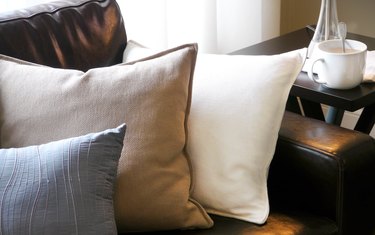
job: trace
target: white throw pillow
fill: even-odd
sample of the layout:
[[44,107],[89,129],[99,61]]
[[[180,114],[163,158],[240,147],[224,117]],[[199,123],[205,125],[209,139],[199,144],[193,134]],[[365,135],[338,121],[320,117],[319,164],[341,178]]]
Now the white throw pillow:
[[[269,206],[267,190],[267,179],[269,167],[274,154],[277,139],[288,95],[292,85],[302,67],[306,53],[305,49],[278,55],[268,56],[213,55],[198,54],[194,78],[191,110],[188,125],[188,134],[187,149],[192,161],[194,186],[192,196],[206,208],[207,212],[260,224],[265,222],[269,213]],[[125,58],[133,60],[138,59],[134,54]],[[142,55],[145,56],[147,49],[142,48]],[[128,48],[125,54],[132,50]],[[151,49],[150,54],[154,53]]]
[[303,55],[297,51],[285,54],[270,56],[249,56],[205,55],[199,53],[194,78],[191,112],[188,124],[189,135],[187,149],[192,161],[195,183],[192,196],[204,206],[208,212],[261,224],[265,222],[269,213],[269,207],[267,189],[267,179],[269,166],[274,154],[277,138],[289,92],[294,81],[301,69],[304,59]]

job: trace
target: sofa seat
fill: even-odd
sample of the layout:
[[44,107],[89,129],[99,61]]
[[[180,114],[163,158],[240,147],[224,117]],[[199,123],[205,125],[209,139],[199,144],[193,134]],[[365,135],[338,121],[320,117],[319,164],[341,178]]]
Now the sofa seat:
[[323,235],[336,234],[338,233],[338,229],[334,221],[321,216],[316,216],[309,214],[304,214],[300,212],[294,212],[288,211],[287,213],[283,212],[275,212],[270,212],[270,215],[266,223],[262,225],[258,225],[240,220],[214,215],[210,215],[213,220],[214,220],[215,226],[209,229],[178,231],[168,231],[137,233],[125,233],[130,235],[143,234],[166,234],[197,235],[249,235],[247,234],[256,235],[258,234],[277,235],[302,234],[307,235]]

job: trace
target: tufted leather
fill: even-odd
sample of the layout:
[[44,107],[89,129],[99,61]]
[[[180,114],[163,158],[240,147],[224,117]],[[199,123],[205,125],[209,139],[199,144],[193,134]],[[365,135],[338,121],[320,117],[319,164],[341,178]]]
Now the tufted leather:
[[0,53],[8,55],[29,61],[61,68],[73,68],[85,71],[93,67],[100,67],[110,65],[121,62],[122,58],[122,52],[126,44],[126,35],[124,25],[120,11],[116,1],[100,0],[93,1],[85,0],[66,0],[40,5],[19,11],[0,14]]

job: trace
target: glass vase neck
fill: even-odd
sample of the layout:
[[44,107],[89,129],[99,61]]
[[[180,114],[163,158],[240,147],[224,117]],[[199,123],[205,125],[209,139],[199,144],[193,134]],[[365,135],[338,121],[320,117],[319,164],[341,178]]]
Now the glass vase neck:
[[338,31],[338,24],[337,9],[336,0],[322,0],[321,5],[319,17],[318,21],[313,38],[314,42],[319,42],[332,39],[336,39],[339,38]]
[[311,58],[312,56],[315,45],[316,44],[322,41],[333,39],[339,39],[338,28],[338,24],[337,7],[336,0],[322,0],[321,3],[320,12],[318,20],[313,37],[308,48],[308,58]]

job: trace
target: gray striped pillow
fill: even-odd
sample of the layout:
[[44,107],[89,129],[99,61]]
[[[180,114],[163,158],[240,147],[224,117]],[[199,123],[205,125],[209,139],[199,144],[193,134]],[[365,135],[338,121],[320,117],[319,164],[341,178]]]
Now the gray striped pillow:
[[113,204],[113,188],[116,177],[118,162],[122,150],[125,131],[125,123],[117,128],[73,138],[52,142],[43,145],[8,149],[0,149],[0,230],[2,234],[117,234]]

